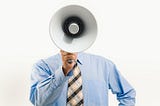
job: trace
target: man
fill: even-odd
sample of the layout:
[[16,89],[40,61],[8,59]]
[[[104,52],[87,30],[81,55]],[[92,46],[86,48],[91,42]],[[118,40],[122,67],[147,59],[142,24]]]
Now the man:
[[[124,78],[117,69],[115,65],[110,61],[102,57],[94,55],[83,53],[69,53],[62,50],[61,49],[60,54],[58,54],[53,56],[48,58],[48,59],[41,60],[34,65],[33,70],[31,76],[31,81],[32,85],[31,86],[30,99],[33,104],[37,106],[108,106],[108,89],[111,89],[112,93],[116,95],[119,102],[119,106],[134,106],[135,104],[135,91],[131,86]],[[78,77],[73,77],[75,72]],[[77,79],[80,82],[76,82]],[[75,80],[76,84],[73,84]],[[74,88],[78,88],[75,91]],[[77,70],[80,72],[76,72]],[[72,87],[73,85],[73,88],[69,88]],[[78,85],[79,87],[76,86]]]

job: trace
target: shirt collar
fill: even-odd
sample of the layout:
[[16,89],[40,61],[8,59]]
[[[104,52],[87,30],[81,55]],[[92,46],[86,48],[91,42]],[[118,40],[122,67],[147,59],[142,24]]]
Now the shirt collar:
[[84,54],[80,52],[79,54],[78,52],[78,57],[77,62],[81,65],[83,65],[82,54]]

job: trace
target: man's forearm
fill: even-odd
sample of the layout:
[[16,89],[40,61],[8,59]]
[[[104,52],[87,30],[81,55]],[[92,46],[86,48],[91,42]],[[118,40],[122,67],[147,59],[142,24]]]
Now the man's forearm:
[[37,86],[35,86],[36,88],[35,87],[35,91],[31,91],[34,92],[34,96],[33,96],[32,100],[34,100],[34,105],[38,106],[42,106],[46,105],[50,103],[53,103],[56,98],[58,98],[59,94],[60,94],[63,87],[63,83],[67,80],[67,77],[65,77],[61,67],[59,67],[59,69],[54,72],[56,73],[52,75],[40,82],[38,82]]

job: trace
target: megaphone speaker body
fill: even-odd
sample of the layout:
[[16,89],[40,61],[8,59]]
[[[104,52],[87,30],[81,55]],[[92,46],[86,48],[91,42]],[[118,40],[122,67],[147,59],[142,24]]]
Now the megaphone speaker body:
[[87,9],[81,6],[77,5],[69,5],[60,9],[52,16],[49,27],[49,30],[52,41],[54,42],[57,47],[67,52],[72,52],[70,53],[77,52],[81,52],[87,49],[93,44],[96,39],[97,33],[97,25],[96,20],[92,13]]

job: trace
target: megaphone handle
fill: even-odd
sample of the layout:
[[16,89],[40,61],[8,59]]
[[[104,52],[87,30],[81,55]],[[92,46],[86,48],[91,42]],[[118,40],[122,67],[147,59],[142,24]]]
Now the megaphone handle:
[[74,63],[73,62],[77,63],[78,62],[72,59],[68,59],[67,62],[70,64]]

